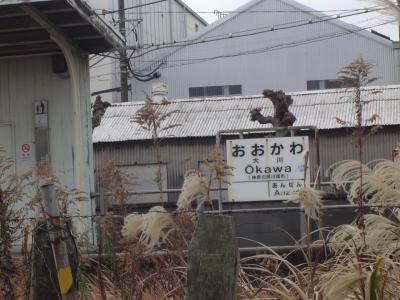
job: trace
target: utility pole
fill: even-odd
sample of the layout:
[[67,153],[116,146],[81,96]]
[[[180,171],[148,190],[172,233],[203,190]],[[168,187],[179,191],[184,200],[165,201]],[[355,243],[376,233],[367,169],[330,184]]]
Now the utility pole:
[[126,42],[126,29],[125,4],[125,0],[118,0],[119,30],[124,39],[124,48],[120,55],[120,87],[121,97],[120,102],[128,102],[128,64],[129,62],[127,57]]
[[47,217],[48,215],[48,228],[50,237],[50,241],[52,248],[59,286],[62,298],[62,300],[77,300],[78,298],[74,284],[74,280],[71,269],[66,241],[66,234],[63,220],[61,219],[56,194],[54,184],[49,182],[41,186],[41,191],[45,206]]

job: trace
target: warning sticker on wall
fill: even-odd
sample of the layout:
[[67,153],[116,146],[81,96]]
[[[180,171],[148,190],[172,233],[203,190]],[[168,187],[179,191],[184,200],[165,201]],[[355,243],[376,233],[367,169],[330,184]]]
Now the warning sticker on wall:
[[18,150],[19,156],[18,154],[18,159],[23,162],[34,162],[34,147],[33,143],[29,143],[29,142],[27,143],[23,143],[20,145],[19,146]]

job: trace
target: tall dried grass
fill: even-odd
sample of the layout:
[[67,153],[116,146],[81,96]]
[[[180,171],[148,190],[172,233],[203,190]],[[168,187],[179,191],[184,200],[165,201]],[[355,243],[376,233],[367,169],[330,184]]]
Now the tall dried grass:
[[[367,300],[400,299],[400,211],[393,206],[400,206],[400,168],[398,164],[383,159],[362,165],[355,161],[346,161],[333,165],[330,172],[337,186],[348,193],[349,201],[353,202],[354,197],[358,196],[354,191],[362,187],[362,198],[366,203],[378,206],[365,216],[365,235],[354,223],[333,228],[324,240],[312,242],[310,228],[306,228],[306,236],[301,238],[309,242],[307,250],[301,247],[282,255],[266,245],[255,243],[263,248],[262,253],[241,258],[238,282],[238,299],[319,299],[323,300],[358,299]],[[113,253],[113,260],[82,260],[80,282],[80,299],[184,299],[185,295],[188,244],[196,224],[196,215],[190,208],[189,204],[198,199],[196,195],[201,195],[201,199],[206,199],[209,191],[207,184],[199,171],[192,171],[187,174],[182,193],[180,209],[170,212],[161,207],[154,207],[145,214],[136,213],[126,216],[122,232],[122,240],[117,242],[121,247],[119,255]],[[302,188],[291,197],[290,201],[301,205],[304,209],[308,226],[309,220],[318,221],[321,215],[322,193],[311,188]],[[64,191],[59,193],[61,199],[70,202],[75,194]],[[15,289],[15,295],[23,297],[23,289]],[[5,279],[1,276],[0,286],[4,286]],[[10,283],[15,286],[18,279],[14,278]],[[359,181],[360,171],[363,175],[363,181]],[[114,237],[118,239],[118,232],[113,231]],[[119,184],[109,186],[119,188]],[[96,274],[96,270],[100,271],[100,277]],[[70,214],[66,208],[65,215]],[[15,190],[17,196],[22,195]]]
[[198,209],[202,208],[204,204],[210,202],[210,193],[208,184],[205,179],[202,173],[198,170],[190,170],[186,172],[183,185],[182,190],[177,203],[178,210],[191,210],[193,202],[195,202]]
[[[400,261],[400,220],[399,211],[391,206],[399,205],[400,167],[392,162],[381,160],[362,165],[356,161],[344,161],[332,166],[329,171],[338,188],[344,189],[352,203],[356,195],[355,191],[361,183],[359,177],[361,171],[363,176],[363,200],[370,204],[379,204],[380,207],[365,215],[365,236],[355,223],[340,226],[331,230],[324,239],[312,242],[309,221],[314,220],[317,224],[321,216],[322,192],[308,188],[302,188],[290,198],[290,202],[298,203],[304,208],[306,219],[306,236],[301,238],[308,241],[306,250],[300,247],[286,254],[279,254],[267,246],[256,243],[264,249],[262,253],[241,258],[238,282],[238,299],[321,299],[334,300],[338,299],[389,300],[399,299]],[[122,274],[118,282],[111,280],[114,284],[113,291],[122,299],[183,299],[185,294],[187,246],[195,226],[196,218],[189,206],[199,193],[204,200],[208,192],[208,187],[200,172],[192,171],[187,174],[180,200],[182,204],[177,211],[168,212],[159,207],[154,208],[146,214],[133,214],[126,217],[122,232],[125,244],[125,254],[117,260]]]

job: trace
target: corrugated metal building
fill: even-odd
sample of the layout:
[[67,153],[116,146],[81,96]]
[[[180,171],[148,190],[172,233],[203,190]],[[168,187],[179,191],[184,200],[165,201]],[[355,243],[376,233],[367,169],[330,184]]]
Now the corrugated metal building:
[[[0,144],[6,149],[6,154],[15,160],[16,166],[14,173],[21,174],[33,168],[44,155],[49,155],[51,167],[63,186],[71,188],[75,187],[90,195],[94,188],[93,159],[91,136],[88,54],[120,49],[123,45],[121,37],[102,21],[83,0],[52,1],[50,0],[12,1],[2,0],[0,4]],[[77,204],[82,215],[92,216],[92,201],[83,201]],[[87,218],[84,222],[88,227],[91,220]]]
[[[217,133],[222,130],[248,130],[249,135],[244,137],[251,136],[251,129],[271,128],[250,121],[249,113],[252,108],[261,107],[263,115],[270,115],[273,110],[271,102],[260,95],[256,96],[175,100],[166,105],[157,104],[157,111],[161,113],[175,112],[160,126],[165,128],[174,125],[180,125],[160,132],[161,141],[161,156],[163,183],[163,189],[172,190],[168,195],[161,198],[159,194],[132,196],[129,203],[154,202],[162,200],[172,202],[176,201],[180,191],[172,191],[181,188],[185,172],[192,168],[204,168],[203,161],[215,147]],[[125,171],[137,177],[137,185],[132,184],[128,188],[137,191],[157,190],[157,186],[153,181],[157,168],[157,154],[152,139],[151,133],[132,121],[132,117],[144,103],[115,104],[107,109],[100,126],[94,130],[93,137],[96,169],[100,169],[106,160],[112,160]],[[353,122],[355,110],[351,100],[353,94],[351,90],[337,89],[335,90],[313,91],[290,93],[294,101],[290,109],[297,118],[295,126],[316,126],[319,130],[320,174],[324,175],[327,168],[332,164],[341,160],[358,158],[353,140],[351,128],[344,128],[336,122],[336,118]],[[364,147],[364,160],[369,161],[379,158],[391,159],[392,151],[400,140],[400,122],[398,118],[400,111],[400,86],[366,87],[361,97],[365,101],[363,115],[367,117],[377,113],[380,117],[375,124],[383,125],[383,129],[376,135],[366,137]],[[276,228],[281,227],[299,237],[299,216],[277,212],[272,215],[242,214],[237,221],[239,233],[255,239],[277,244],[289,243],[290,239]],[[316,142],[313,132],[301,132],[310,136],[311,183],[314,179],[318,170],[317,163]],[[326,225],[352,218],[351,211],[341,212],[341,219],[329,218],[331,212],[327,213]],[[256,207],[281,205],[278,203],[237,203],[235,207]],[[222,146],[226,138],[239,138],[238,135],[222,135]],[[220,194],[213,192],[213,199],[217,199]],[[218,189],[218,183],[214,182],[213,187]],[[327,177],[323,176],[322,181],[329,181]],[[223,199],[226,200],[226,192],[223,192]],[[257,136],[267,136],[258,132]],[[232,207],[227,202],[224,207]]]
[[[152,59],[166,52],[166,50],[153,51],[147,54],[144,54],[151,45],[167,43],[171,43],[184,40],[205,27],[208,23],[203,19],[181,0],[167,0],[163,1],[145,0],[125,0],[126,34],[126,41],[130,49],[136,48],[134,54],[141,57],[130,62],[134,70],[143,69],[145,60]],[[101,59],[101,62],[91,68],[91,89],[94,93],[100,91],[120,87],[119,76],[119,61],[111,58],[100,58],[92,59],[92,64]],[[118,29],[119,23],[115,21],[118,17],[118,0],[92,0],[93,4],[113,13],[106,14],[107,20]],[[117,91],[111,94],[105,94],[104,96],[109,101],[119,102],[120,95]]]
[[[373,74],[381,78],[378,84],[399,84],[399,55],[398,44],[369,32],[370,26],[359,27],[346,23],[348,16],[356,14],[370,18],[372,9],[368,13],[364,10],[323,14],[292,0],[252,0],[232,13],[207,27],[183,43],[159,45],[159,47],[170,51],[153,59],[147,59],[147,65],[142,71],[147,73],[163,63],[160,69],[161,76],[158,80],[167,84],[170,98],[175,99],[193,97],[233,95],[251,95],[257,93],[267,85],[272,89],[282,89],[286,91],[297,91],[311,89],[322,89],[332,87],[338,71],[361,55],[374,65]],[[152,82],[145,83],[133,80],[133,100],[143,100],[143,91],[150,93]],[[374,25],[386,22],[375,17]],[[154,51],[157,45],[147,50]]]

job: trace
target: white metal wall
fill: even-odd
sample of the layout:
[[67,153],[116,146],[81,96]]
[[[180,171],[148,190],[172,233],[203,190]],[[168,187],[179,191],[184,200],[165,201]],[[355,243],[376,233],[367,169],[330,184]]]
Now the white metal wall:
[[[155,0],[125,0],[125,7],[128,8],[136,6],[145,5],[140,7],[126,10],[127,46],[134,46],[143,48],[137,50],[134,55],[141,55],[145,49],[146,45],[168,43],[183,40],[195,32],[195,25],[197,24],[199,29],[203,28],[204,24],[199,21],[193,14],[189,13],[185,7],[175,0],[168,0],[163,2],[147,5]],[[119,87],[119,61],[107,58],[91,69],[91,92],[118,87]],[[166,52],[156,51],[137,59],[131,61],[132,67],[136,70],[143,68],[143,62],[156,57],[160,54]],[[118,10],[118,0],[102,0],[97,3],[93,0],[92,1],[95,8],[104,8],[110,10]],[[108,101],[116,101],[120,98],[118,93],[104,95],[104,99]],[[107,20],[112,22],[112,15],[117,22],[118,19],[118,13],[106,16]],[[118,24],[114,24],[117,29],[118,31]]]
[[[381,78],[376,84],[394,84],[399,83],[399,50],[393,48],[392,42],[369,33],[354,33],[336,23],[324,22],[309,25],[239,38],[229,39],[207,43],[202,43],[177,49],[166,58],[167,64],[161,70],[162,76],[159,80],[168,84],[170,99],[185,98],[189,97],[189,87],[242,84],[242,95],[259,94],[264,88],[281,89],[288,91],[297,91],[306,90],[306,80],[314,80],[335,79],[339,70],[361,55],[374,65],[373,74]],[[210,25],[215,28],[200,38],[228,34],[255,28],[265,27],[302,20],[308,20],[314,16],[304,12],[264,13],[241,13],[218,26]],[[245,9],[256,11],[294,10],[297,8],[281,0],[265,0]],[[145,84],[135,81],[134,86],[134,99],[143,99],[143,91],[150,91],[151,83]],[[258,53],[224,58],[217,57],[246,52],[255,49],[261,49]],[[292,43],[318,38],[323,39],[317,42],[307,43],[294,47]],[[148,59],[149,70],[159,63]],[[335,38],[326,38],[333,34],[345,34]]]
[[[12,129],[12,138],[5,142],[0,140],[0,144],[5,143],[8,149],[12,149],[11,153],[16,162],[16,170],[19,174],[28,170],[35,165],[34,159],[30,160],[21,159],[19,150],[22,144],[29,143],[34,144],[34,102],[38,100],[47,100],[49,104],[49,117],[51,164],[55,173],[59,178],[62,184],[71,188],[76,186],[74,179],[74,163],[73,142],[73,116],[71,87],[70,80],[60,77],[52,72],[51,57],[37,57],[0,60],[0,124],[9,124]],[[86,57],[79,60],[80,64],[79,72],[82,98],[89,100],[81,102],[81,107],[83,128],[81,128],[84,141],[84,166],[75,172],[84,172],[83,177],[85,182],[80,183],[80,187],[84,192],[91,193],[93,185],[93,176],[91,134],[89,98],[89,77]]]

